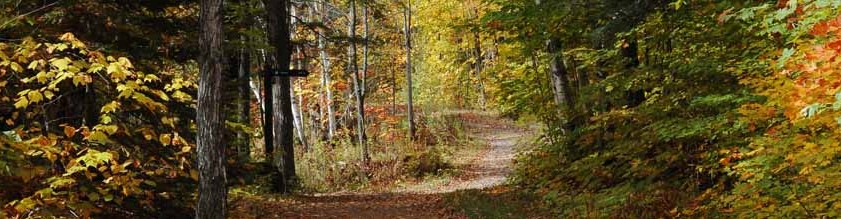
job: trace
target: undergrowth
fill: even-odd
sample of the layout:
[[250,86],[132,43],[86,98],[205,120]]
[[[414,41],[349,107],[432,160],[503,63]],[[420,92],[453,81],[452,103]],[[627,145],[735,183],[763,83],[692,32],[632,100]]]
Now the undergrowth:
[[371,161],[366,165],[363,161],[361,155],[361,146],[344,138],[329,145],[322,143],[315,143],[307,153],[297,153],[297,172],[300,182],[300,188],[302,192],[323,192],[386,189],[400,182],[413,181],[427,177],[443,176],[450,175],[452,168],[459,158],[455,155],[466,146],[474,145],[465,132],[464,125],[458,115],[450,114],[419,114],[417,120],[417,131],[415,140],[411,141],[403,134],[395,133],[407,133],[406,126],[402,121],[396,125],[378,124],[372,124],[372,128],[378,128],[382,130],[375,130],[369,139],[369,146]]

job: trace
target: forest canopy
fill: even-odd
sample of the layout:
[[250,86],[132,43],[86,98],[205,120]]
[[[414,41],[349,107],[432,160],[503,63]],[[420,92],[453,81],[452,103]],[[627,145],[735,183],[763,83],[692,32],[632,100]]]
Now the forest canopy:
[[[272,194],[304,194],[394,187],[405,181],[424,181],[430,176],[446,176],[470,145],[469,116],[451,113],[459,110],[490,111],[540,131],[520,149],[505,187],[535,199],[550,216],[566,218],[841,218],[841,0],[769,0],[759,1],[711,0],[323,0],[148,0],[0,0],[0,218],[71,217],[165,218],[190,216],[219,218],[235,207],[224,204]],[[307,72],[307,77],[267,76],[268,69]],[[223,207],[203,215],[204,203]]]

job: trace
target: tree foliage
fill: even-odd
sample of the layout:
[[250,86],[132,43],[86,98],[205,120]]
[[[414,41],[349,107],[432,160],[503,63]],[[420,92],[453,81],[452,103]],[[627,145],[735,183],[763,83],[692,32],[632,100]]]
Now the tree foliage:
[[26,38],[16,44],[0,43],[0,82],[3,86],[2,101],[14,107],[3,108],[4,128],[0,159],[3,171],[3,199],[8,213],[62,216],[70,213],[85,216],[120,205],[156,211],[152,202],[179,202],[174,195],[185,195],[180,187],[190,188],[196,177],[191,160],[194,145],[184,137],[192,134],[179,132],[190,125],[190,120],[181,119],[169,107],[173,104],[193,104],[193,99],[186,91],[195,87],[192,81],[175,72],[144,73],[136,69],[130,60],[124,57],[109,56],[98,50],[91,48],[68,32],[52,43]]

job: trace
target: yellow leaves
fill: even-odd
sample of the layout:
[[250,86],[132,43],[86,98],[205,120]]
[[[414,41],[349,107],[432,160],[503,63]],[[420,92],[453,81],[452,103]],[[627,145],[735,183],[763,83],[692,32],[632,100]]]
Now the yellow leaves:
[[65,57],[66,58],[56,59],[51,59],[50,61],[51,65],[59,70],[66,70],[70,64],[71,62],[71,60],[70,59]]
[[107,141],[108,140],[108,136],[104,133],[101,131],[94,131],[89,133],[91,134],[87,136],[86,139],[88,141],[93,142],[97,142],[102,143]]
[[101,109],[101,113],[112,113],[116,111],[119,108],[120,104],[120,103],[116,101],[112,101],[109,103],[104,105]]
[[131,73],[130,71],[133,67],[132,63],[128,59],[124,57],[117,58],[114,62],[114,58],[110,56],[106,59],[113,62],[107,64],[106,71],[110,76],[113,81],[118,82],[125,80]]
[[95,132],[96,131],[100,131],[104,132],[108,135],[112,135],[116,133],[118,131],[119,127],[116,125],[98,125],[94,127]]
[[199,174],[197,170],[193,169],[191,169],[190,172],[190,178],[192,178],[194,180],[199,180]]
[[125,68],[130,69],[130,68],[134,68],[130,60],[124,57],[119,57],[117,60],[118,63]]
[[22,73],[23,71],[23,67],[17,63],[15,62],[10,62],[10,65],[9,65],[12,70],[16,72]]
[[30,198],[25,198],[18,201],[9,203],[14,206],[15,211],[20,212],[26,212],[35,207],[37,203],[36,201]]
[[157,76],[153,74],[146,74],[145,76],[144,74],[143,81],[146,82],[152,82],[161,81],[161,79]]
[[175,119],[170,117],[162,117],[161,120],[162,123],[169,126],[174,127],[175,125]]
[[68,33],[63,34],[59,39],[66,42],[73,41],[77,41],[77,39],[73,34],[68,32]]
[[191,96],[188,94],[181,91],[176,91],[170,96],[175,99],[179,101],[184,102],[192,101],[192,96]]
[[24,97],[20,97],[17,102],[14,103],[15,108],[20,109],[25,108],[29,105],[29,101]]
[[27,95],[28,98],[30,103],[37,103],[42,101],[43,99],[43,95],[38,91],[29,91]]
[[[139,178],[146,169],[161,169],[163,175],[153,177],[191,177],[189,156],[196,146],[174,132],[177,121],[175,113],[166,111],[167,104],[174,100],[172,93],[177,91],[180,98],[192,99],[187,90],[196,88],[194,79],[183,70],[153,74],[134,72],[133,62],[126,57],[107,57],[100,52],[87,50],[72,34],[65,34],[57,44],[39,43],[29,38],[24,41],[15,41],[12,49],[0,42],[0,91],[0,105],[5,104],[18,109],[0,117],[0,123],[17,129],[2,134],[15,136],[18,140],[0,140],[0,144],[8,144],[12,156],[43,161],[33,163],[32,167],[46,168],[44,173],[32,171],[18,174],[13,166],[11,175],[20,176],[29,181],[26,190],[51,189],[67,191],[76,186],[84,186],[88,191],[75,190],[62,194],[48,192],[42,193],[55,196],[54,200],[79,200],[120,201],[125,195],[149,197],[156,194],[148,193],[148,187],[140,188],[144,180],[152,180],[153,185],[158,178]],[[70,109],[61,109],[67,105],[85,105],[88,98],[94,99],[95,107],[101,106],[99,118],[87,123],[99,123],[94,127],[79,126],[83,115]],[[47,130],[48,134],[42,135],[43,128],[37,123],[43,112],[54,114],[49,119],[60,119]],[[124,108],[153,117],[153,122],[135,120],[120,120],[116,118],[132,118]],[[50,164],[59,162],[67,166],[63,170],[51,171]],[[178,83],[179,89],[163,90],[172,83]],[[33,195],[37,206],[48,202]],[[139,141],[115,141],[119,138],[131,138]],[[174,82],[173,75],[185,77]],[[115,150],[101,152],[93,148]],[[116,149],[124,147],[133,149],[125,151]],[[61,102],[50,102],[60,98]],[[161,141],[165,148],[155,141]],[[156,122],[159,117],[163,123]]]
[[172,143],[172,139],[171,134],[163,134],[159,136],[159,141],[164,145],[170,145]]
[[49,100],[51,100],[55,95],[52,91],[48,90],[47,90],[43,92],[43,95]]
[[40,67],[43,61],[44,60],[34,60],[26,67],[31,70],[35,70]]
[[74,86],[86,85],[93,82],[91,81],[93,81],[91,77],[87,75],[75,75],[72,80]]

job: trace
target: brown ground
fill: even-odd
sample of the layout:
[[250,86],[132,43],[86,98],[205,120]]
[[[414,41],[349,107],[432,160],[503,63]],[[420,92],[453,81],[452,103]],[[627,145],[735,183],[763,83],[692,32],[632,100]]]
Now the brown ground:
[[421,183],[386,193],[339,193],[277,197],[243,198],[232,202],[231,216],[235,218],[467,218],[463,212],[447,204],[443,197],[459,191],[487,189],[504,183],[507,176],[510,172],[515,147],[519,139],[529,134],[528,130],[516,127],[511,122],[485,113],[455,112],[461,115],[467,125],[468,131],[473,137],[488,142],[488,149],[473,159],[473,164],[460,171],[462,174],[446,184],[432,187]]

